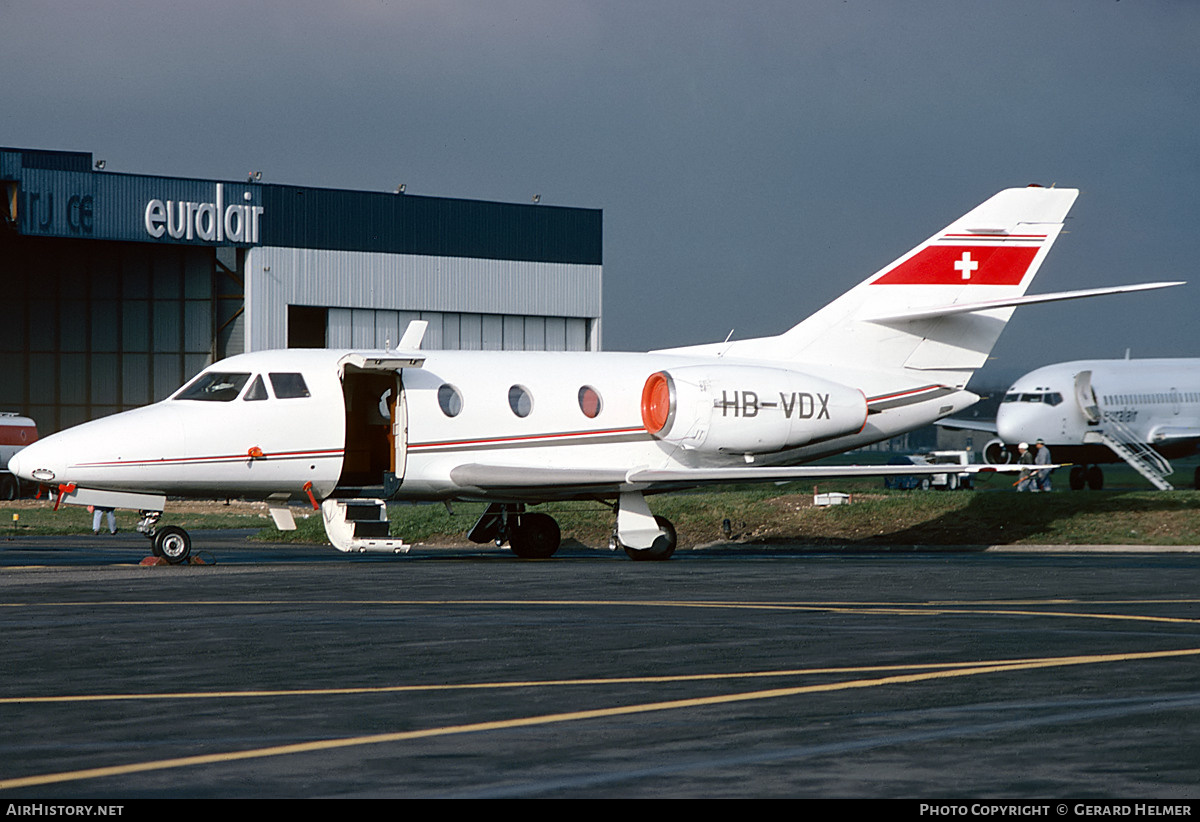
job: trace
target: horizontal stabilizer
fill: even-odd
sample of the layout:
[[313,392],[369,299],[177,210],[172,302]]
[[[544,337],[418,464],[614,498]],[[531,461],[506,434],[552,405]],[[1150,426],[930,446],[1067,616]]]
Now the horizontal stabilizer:
[[915,310],[864,318],[868,321],[881,324],[922,320],[951,315],[984,311],[996,309],[1122,293],[1152,290],[1186,284],[1184,280],[1129,285],[1014,297],[1010,298],[928,307]]

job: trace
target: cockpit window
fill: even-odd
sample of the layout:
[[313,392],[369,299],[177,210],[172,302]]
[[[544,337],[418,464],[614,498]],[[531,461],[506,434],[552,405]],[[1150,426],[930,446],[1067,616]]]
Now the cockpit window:
[[245,395],[243,401],[250,401],[265,400],[269,398],[264,384],[261,375],[256,375]]
[[280,399],[309,397],[310,393],[301,373],[270,373],[269,377],[276,397]]
[[207,372],[202,374],[180,392],[174,399],[183,400],[215,401],[226,402],[231,401],[236,398],[251,375],[246,373]]
[[1057,392],[1036,392],[1021,393],[1013,391],[1006,394],[1003,399],[1003,403],[1021,402],[1022,403],[1044,403],[1052,406],[1056,406],[1064,401],[1061,393]]

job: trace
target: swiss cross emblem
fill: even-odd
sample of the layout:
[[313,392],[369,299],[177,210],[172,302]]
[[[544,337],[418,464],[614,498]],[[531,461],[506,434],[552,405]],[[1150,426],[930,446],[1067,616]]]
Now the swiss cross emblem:
[[960,259],[954,262],[954,268],[962,273],[962,280],[969,280],[973,272],[979,268],[979,262],[971,259],[971,253],[968,251],[963,253]]

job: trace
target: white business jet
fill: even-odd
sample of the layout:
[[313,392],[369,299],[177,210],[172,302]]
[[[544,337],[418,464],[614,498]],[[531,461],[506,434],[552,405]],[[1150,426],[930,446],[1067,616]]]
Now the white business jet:
[[640,353],[420,351],[424,323],[412,323],[395,351],[283,350],[246,353],[214,364],[163,402],[77,426],[45,438],[19,453],[9,465],[15,474],[53,487],[60,502],[130,508],[144,512],[138,529],[152,537],[155,552],[176,563],[188,557],[190,538],[180,527],[157,525],[168,494],[268,499],[279,527],[295,527],[286,503],[304,501],[321,510],[331,542],[341,550],[390,549],[383,502],[358,500],[370,491],[383,500],[482,500],[492,504],[467,535],[475,541],[505,543],[520,557],[548,557],[557,550],[561,534],[555,519],[525,506],[553,500],[597,499],[616,503],[614,543],[636,559],[667,559],[677,544],[672,523],[651,513],[643,495],[706,484],[920,472],[920,466],[814,466],[802,464],[892,437],[966,408],[979,398],[964,388],[1018,305],[1167,285],[1153,284],[1026,296],[1026,291],[1061,229],[1077,190],[1030,187],[1002,191],[805,320],[778,336]]
[[[1070,488],[1078,490],[1086,486],[1097,491],[1104,486],[1100,463],[1127,462],[1161,490],[1172,488],[1165,478],[1173,472],[1168,460],[1193,455],[1200,444],[1200,359],[1125,359],[1063,362],[1039,368],[1017,379],[1005,394],[991,431],[999,436],[984,447],[985,462],[1003,464],[1011,461],[1014,444],[1044,439],[1055,461],[1075,463],[1070,472]],[[1193,486],[1200,489],[1200,467],[1193,476]]]

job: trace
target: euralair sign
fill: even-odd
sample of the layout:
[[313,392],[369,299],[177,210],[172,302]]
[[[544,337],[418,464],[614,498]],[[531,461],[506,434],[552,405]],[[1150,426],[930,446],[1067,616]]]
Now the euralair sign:
[[265,209],[261,206],[250,205],[251,194],[247,191],[242,194],[243,203],[235,202],[225,203],[225,184],[216,183],[214,202],[152,199],[146,204],[144,212],[144,226],[147,233],[155,239],[168,237],[178,240],[258,244],[261,218]]

